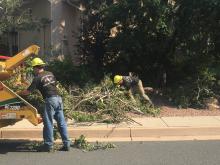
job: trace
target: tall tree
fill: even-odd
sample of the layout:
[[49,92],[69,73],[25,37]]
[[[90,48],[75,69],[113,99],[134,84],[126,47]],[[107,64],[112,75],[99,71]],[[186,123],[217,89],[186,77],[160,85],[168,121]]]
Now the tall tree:
[[203,0],[199,1],[193,0],[178,0],[174,1],[154,0],[125,0],[109,1],[105,0],[93,1],[83,0],[86,7],[84,15],[84,26],[81,41],[81,52],[89,64],[90,63],[94,64],[99,68],[106,72],[122,72],[126,73],[130,71],[136,72],[143,77],[150,79],[156,79],[155,75],[159,74],[166,70],[169,82],[176,82],[181,76],[184,80],[187,76],[194,76],[198,75],[201,69],[205,69],[216,62],[219,57],[219,2],[218,0]]
[[93,62],[88,62],[96,64],[96,67],[101,68],[106,72],[121,73],[127,73],[130,71],[137,73],[143,77],[150,76],[154,77],[155,74],[151,74],[164,66],[167,62],[167,57],[164,53],[167,41],[172,34],[172,28],[170,25],[171,19],[170,14],[172,6],[167,1],[153,0],[139,0],[135,1],[131,0],[123,0],[113,1],[102,0],[98,1],[84,1],[86,7],[84,23],[83,36],[81,42],[81,50],[86,60],[93,60]]

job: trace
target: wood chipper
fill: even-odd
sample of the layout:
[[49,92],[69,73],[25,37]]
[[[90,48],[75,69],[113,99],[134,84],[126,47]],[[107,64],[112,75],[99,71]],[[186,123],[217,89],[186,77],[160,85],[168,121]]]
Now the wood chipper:
[[12,57],[8,57],[0,56],[1,60],[0,61],[0,128],[9,125],[11,125],[23,119],[26,119],[30,121],[33,125],[37,125],[39,123],[40,117],[38,113],[37,114],[37,109],[30,104],[4,84],[2,81],[8,79],[14,75],[16,68],[20,67],[20,66],[26,59],[32,55],[38,55],[38,53],[40,49],[37,45],[32,45],[19,53],[16,55]]

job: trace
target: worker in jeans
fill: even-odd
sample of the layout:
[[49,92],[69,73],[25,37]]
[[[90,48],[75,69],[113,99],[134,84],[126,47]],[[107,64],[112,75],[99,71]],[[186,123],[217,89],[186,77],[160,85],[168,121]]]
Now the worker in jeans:
[[128,93],[131,99],[135,102],[134,96],[133,95],[137,92],[139,93],[143,100],[147,101],[150,105],[153,105],[152,101],[150,99],[145,93],[142,82],[138,77],[134,76],[129,76],[115,75],[114,78],[114,83],[117,85],[125,87],[128,91]]
[[39,151],[46,152],[50,152],[54,151],[53,145],[54,141],[53,134],[54,134],[53,129],[53,119],[55,119],[56,120],[61,137],[62,138],[63,146],[60,150],[65,151],[69,151],[70,149],[70,141],[68,135],[67,129],[67,125],[64,117],[63,108],[63,104],[62,99],[58,94],[58,92],[56,86],[56,80],[53,74],[53,73],[44,70],[45,63],[39,58],[34,58],[32,61],[32,66],[34,70],[35,76],[31,84],[28,88],[28,89],[21,92],[20,94],[27,95],[34,91],[36,89],[40,91],[44,99],[45,103],[45,107],[43,113],[42,111],[43,125],[44,123],[43,133],[44,145],[40,147]]

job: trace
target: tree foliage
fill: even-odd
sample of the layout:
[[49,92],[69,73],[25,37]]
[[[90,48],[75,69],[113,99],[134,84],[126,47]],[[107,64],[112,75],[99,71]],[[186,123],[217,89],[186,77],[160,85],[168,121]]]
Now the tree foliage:
[[[144,73],[149,76],[149,74],[161,67],[160,64],[162,65],[166,63],[167,57],[164,53],[167,47],[166,42],[172,34],[172,28],[169,24],[171,20],[170,14],[171,12],[171,6],[164,2],[156,1],[148,1],[150,0],[141,1],[123,0],[116,3],[105,1],[101,1],[99,4],[95,2],[90,2],[88,10],[86,10],[85,15],[86,22],[83,33],[83,39],[82,41],[84,49],[82,49],[86,60],[94,60],[98,68],[101,68],[108,72],[126,73],[132,71],[141,75]],[[111,38],[111,29],[116,28],[115,36]],[[99,8],[95,7],[91,9],[91,7],[96,6],[97,4]]]
[[188,88],[190,92],[185,95],[192,94],[192,98],[207,96],[207,92],[202,94],[201,91],[207,91],[214,90],[216,81],[219,77],[219,54],[220,34],[219,30],[220,26],[220,1],[216,0],[178,0],[174,1],[160,0],[119,0],[115,1],[111,0],[106,0],[92,1],[84,0],[83,2],[86,8],[83,19],[84,26],[81,37],[79,51],[83,57],[84,62],[91,65],[93,70],[98,70],[102,73],[113,73],[127,74],[131,71],[136,73],[145,81],[155,87],[161,85],[162,74],[166,73],[167,87]]
[[23,29],[27,29],[27,25],[31,22],[31,16],[28,9],[22,9],[23,1],[21,0],[1,0],[0,5],[1,9],[0,26],[0,34],[4,33],[5,32],[9,32],[13,30]]

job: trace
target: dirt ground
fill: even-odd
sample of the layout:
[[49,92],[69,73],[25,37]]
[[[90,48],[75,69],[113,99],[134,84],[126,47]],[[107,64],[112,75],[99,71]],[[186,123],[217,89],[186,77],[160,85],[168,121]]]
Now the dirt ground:
[[170,103],[164,99],[160,97],[154,97],[152,99],[156,106],[160,107],[161,109],[160,115],[157,117],[174,116],[220,116],[220,107],[219,109],[218,105],[214,105],[209,108],[205,109],[193,109],[195,108],[180,109],[174,106]]
[[[153,102],[156,107],[160,107],[160,114],[155,117],[164,117],[181,116],[220,116],[220,107],[217,106],[219,105],[210,108],[204,109],[197,109],[191,108],[183,109],[178,108],[175,106],[174,106],[169,102],[162,97],[158,97],[153,96],[155,97],[149,97],[151,98]],[[152,116],[150,115],[142,115],[130,113],[128,115],[132,117],[141,117]]]
[[137,117],[147,117],[145,116],[152,117],[174,117],[182,116],[180,117],[187,116],[220,116],[220,110],[219,108],[214,110],[204,109],[195,109],[191,108],[183,109],[179,109],[175,107],[164,105],[162,106],[160,106],[160,114],[156,116],[148,115],[143,115],[131,113],[128,113],[127,115],[134,118]]
[[162,106],[161,109],[160,115],[157,117],[161,117],[176,116],[220,116],[220,109],[218,108],[214,110],[213,108],[212,110],[206,109],[195,109],[191,108],[183,109],[178,109],[174,107],[166,106]]

